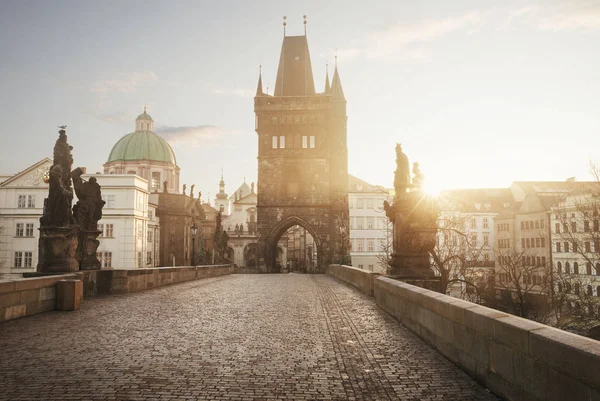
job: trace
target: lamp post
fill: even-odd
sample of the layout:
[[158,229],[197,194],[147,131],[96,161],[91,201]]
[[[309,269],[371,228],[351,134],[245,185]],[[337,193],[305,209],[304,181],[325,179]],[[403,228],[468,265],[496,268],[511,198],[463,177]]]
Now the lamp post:
[[195,266],[196,264],[195,255],[196,241],[196,237],[198,228],[195,222],[194,222],[191,227],[192,241],[192,265]]

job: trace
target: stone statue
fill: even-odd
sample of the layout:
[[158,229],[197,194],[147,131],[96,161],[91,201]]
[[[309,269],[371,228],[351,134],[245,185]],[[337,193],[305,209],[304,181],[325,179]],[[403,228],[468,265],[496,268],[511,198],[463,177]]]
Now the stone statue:
[[414,161],[413,166],[413,181],[412,179],[413,186],[419,189],[423,186],[424,178],[420,170],[419,163]]
[[239,226],[237,223],[235,226],[235,232],[238,232],[239,230]]
[[201,199],[202,193],[203,192],[199,191],[198,196],[198,200],[201,204]]
[[48,196],[44,201],[44,208],[40,223],[39,253],[37,271],[43,273],[69,272],[78,270],[79,264],[77,255],[79,226],[75,222],[72,210],[73,190],[71,186],[71,168],[73,161],[71,152],[73,148],[68,144],[65,126],[60,126],[59,137],[56,141],[53,153],[53,164],[48,173],[48,179],[49,189]]
[[186,195],[186,191],[187,185],[185,184],[184,183],[182,191],[184,196]]
[[168,182],[166,179],[163,183],[163,193],[167,193],[168,191],[167,186],[168,188]]
[[72,214],[71,207],[73,196],[73,192],[70,186],[65,186],[63,178],[65,174],[60,164],[55,164],[50,168],[49,175],[49,194],[46,200],[43,215],[40,219],[40,225],[43,227],[68,227],[72,220]]
[[194,198],[194,194],[193,194],[195,186],[195,184],[192,184],[190,188],[190,198]]
[[395,213],[393,209],[393,208],[388,201],[384,201],[383,204],[385,213],[389,220],[393,223],[395,219]]
[[403,153],[401,144],[399,142],[396,146],[396,161],[397,167],[395,173],[394,181],[394,185],[396,196],[406,193],[406,189],[410,186],[410,170],[408,157]]
[[76,168],[71,174],[73,181],[75,192],[79,200],[73,209],[76,220],[81,229],[89,231],[96,231],[98,222],[102,217],[102,209],[105,203],[102,199],[101,192],[101,188],[95,177],[91,177],[89,181],[85,181],[80,177],[83,173],[82,168]]

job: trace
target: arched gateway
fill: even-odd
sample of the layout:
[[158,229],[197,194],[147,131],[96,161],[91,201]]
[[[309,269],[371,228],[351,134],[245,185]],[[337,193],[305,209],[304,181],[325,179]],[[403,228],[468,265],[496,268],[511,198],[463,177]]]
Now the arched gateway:
[[324,267],[331,263],[349,263],[349,220],[347,190],[348,177],[346,133],[346,103],[336,64],[331,86],[327,75],[323,94],[315,91],[307,39],[305,36],[284,36],[276,82],[273,95],[264,94],[260,75],[255,99],[256,129],[258,140],[258,197],[257,202],[258,266],[262,271],[275,272],[279,270],[277,263],[277,243],[284,232],[291,227],[297,225],[303,228],[313,237],[317,250],[317,265],[310,268],[311,272],[322,272]]

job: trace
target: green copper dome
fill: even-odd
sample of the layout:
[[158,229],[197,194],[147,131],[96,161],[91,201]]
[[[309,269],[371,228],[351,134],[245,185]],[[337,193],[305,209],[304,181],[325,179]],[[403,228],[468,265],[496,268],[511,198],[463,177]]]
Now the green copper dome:
[[108,163],[118,161],[127,161],[144,160],[164,162],[176,165],[176,157],[171,147],[166,140],[153,132],[149,131],[137,131],[126,135],[119,140],[114,146],[108,158]]

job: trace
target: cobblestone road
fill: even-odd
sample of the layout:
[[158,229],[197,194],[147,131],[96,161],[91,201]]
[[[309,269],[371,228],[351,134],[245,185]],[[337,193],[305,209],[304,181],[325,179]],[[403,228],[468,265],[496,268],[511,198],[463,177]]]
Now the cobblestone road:
[[0,400],[276,400],[490,400],[495,398],[377,307],[369,297],[325,275],[235,275],[197,281],[130,295],[93,298],[85,301],[78,313],[49,312],[0,325]]

